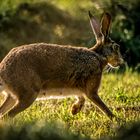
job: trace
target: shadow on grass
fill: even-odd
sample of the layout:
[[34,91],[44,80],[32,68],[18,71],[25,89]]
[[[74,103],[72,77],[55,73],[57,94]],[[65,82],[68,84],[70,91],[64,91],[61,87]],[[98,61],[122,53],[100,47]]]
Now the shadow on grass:
[[21,126],[14,126],[11,124],[6,124],[5,126],[1,125],[0,128],[0,140],[89,140],[89,138],[82,137],[81,135],[77,134],[73,134],[69,132],[59,123],[50,123],[42,121],[38,122],[33,122],[27,123]]
[[[39,121],[37,122],[33,122],[27,123],[21,126],[13,126],[13,124],[0,125],[0,140],[91,140],[90,138],[86,137],[84,137],[80,134],[75,134],[68,132],[68,131],[64,126],[59,123],[50,123],[43,121]],[[139,140],[140,136],[140,122],[128,124],[127,125],[122,127],[117,131],[117,135],[114,137],[104,137],[97,140]]]

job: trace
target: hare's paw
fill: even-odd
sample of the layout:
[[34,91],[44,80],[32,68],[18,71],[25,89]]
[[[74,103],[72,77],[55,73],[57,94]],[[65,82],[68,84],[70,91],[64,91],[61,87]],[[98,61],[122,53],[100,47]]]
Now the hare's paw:
[[73,104],[71,111],[72,115],[76,115],[79,111],[80,113],[80,111],[82,107],[82,105],[80,104]]
[[74,115],[78,113],[81,109],[85,102],[85,98],[82,96],[77,96],[76,99],[77,99],[75,103],[72,105],[72,110],[71,108],[72,115]]

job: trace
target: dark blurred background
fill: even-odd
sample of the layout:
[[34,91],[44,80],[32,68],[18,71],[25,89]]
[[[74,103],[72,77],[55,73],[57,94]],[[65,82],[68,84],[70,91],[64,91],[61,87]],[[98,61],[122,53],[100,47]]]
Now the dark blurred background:
[[94,36],[90,27],[88,15],[88,10],[90,10],[93,14],[99,18],[105,10],[111,13],[113,20],[111,34],[112,39],[121,45],[121,50],[125,60],[126,60],[128,65],[136,69],[136,70],[140,69],[140,0],[0,0],[0,61],[10,49],[19,45],[38,42],[43,42],[59,44],[67,44],[79,46],[91,47],[95,44]]

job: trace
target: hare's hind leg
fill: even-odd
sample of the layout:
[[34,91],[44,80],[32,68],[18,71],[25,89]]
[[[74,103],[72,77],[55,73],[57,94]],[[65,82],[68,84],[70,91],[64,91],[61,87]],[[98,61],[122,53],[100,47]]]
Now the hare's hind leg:
[[81,109],[84,104],[85,100],[86,99],[82,96],[78,96],[77,99],[77,101],[73,104],[72,109],[71,111],[73,115],[77,114]]
[[12,98],[14,97],[9,94],[8,93],[6,99],[0,108],[0,118],[2,118],[6,112],[8,112],[16,103],[16,99],[14,98]]
[[24,89],[24,93],[22,90],[20,93],[17,93],[18,97],[18,103],[8,112],[8,116],[11,117],[13,117],[19,113],[23,111],[27,108],[34,102],[37,97],[38,93],[36,91],[30,90],[26,91],[28,90],[25,91]]

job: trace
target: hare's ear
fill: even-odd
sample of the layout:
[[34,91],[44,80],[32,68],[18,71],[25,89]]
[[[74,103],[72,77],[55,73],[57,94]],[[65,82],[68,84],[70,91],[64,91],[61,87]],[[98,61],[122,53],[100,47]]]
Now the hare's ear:
[[98,20],[90,13],[90,10],[89,13],[90,22],[93,32],[95,36],[97,44],[99,42],[100,42],[103,36],[100,30],[100,24]]
[[110,14],[106,12],[107,13],[104,13],[102,18],[101,21],[101,31],[104,36],[104,38],[107,38],[109,35],[111,23],[111,15]]

